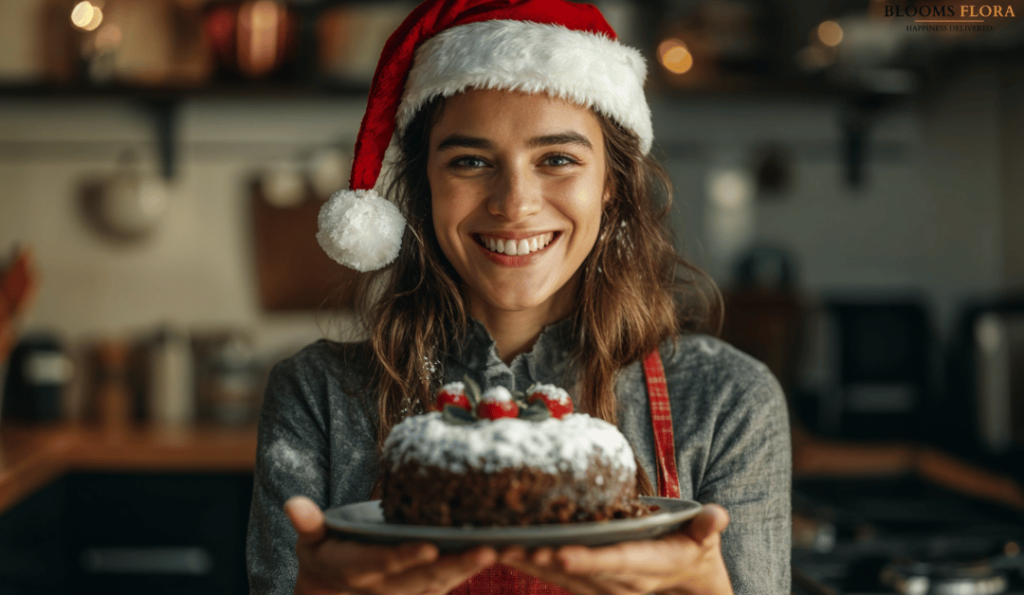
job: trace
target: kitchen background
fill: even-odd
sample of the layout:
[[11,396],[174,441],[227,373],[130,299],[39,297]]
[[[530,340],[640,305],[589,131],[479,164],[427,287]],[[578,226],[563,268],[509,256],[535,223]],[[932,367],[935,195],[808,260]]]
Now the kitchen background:
[[[0,269],[8,272],[0,318],[0,361],[7,367],[0,428],[0,510],[0,551],[51,569],[39,556],[66,558],[51,587],[89,580],[105,589],[144,572],[203,577],[220,550],[175,550],[162,559],[157,545],[117,557],[132,539],[89,546],[87,537],[62,537],[60,552],[22,547],[2,536],[17,512],[58,505],[71,517],[94,487],[137,475],[150,479],[124,489],[164,491],[161,482],[198,468],[187,454],[171,467],[140,458],[127,466],[104,453],[61,467],[58,493],[16,487],[37,448],[32,428],[74,428],[77,438],[109,435],[109,428],[159,428],[183,432],[188,440],[239,440],[242,463],[224,462],[239,496],[226,510],[245,502],[245,466],[262,380],[270,364],[317,338],[353,339],[359,336],[340,287],[348,275],[321,256],[311,238],[320,201],[347,183],[347,164],[377,54],[387,35],[415,3],[394,1],[0,0]],[[680,247],[721,285],[730,304],[724,337],[766,361],[784,382],[799,433],[799,473],[843,476],[845,464],[869,474],[929,477],[919,461],[935,455],[990,500],[1019,505],[1024,429],[1024,232],[1024,4],[977,7],[940,14],[944,31],[919,30],[938,3],[888,0],[609,0],[597,3],[626,42],[642,49],[650,62],[649,93],[657,131],[654,152],[669,171],[677,190],[671,216]],[[810,551],[842,549],[845,516],[813,505]],[[130,443],[159,460],[178,447],[146,435]],[[1021,528],[1020,509],[993,525]],[[37,593],[40,585],[22,576],[17,584]],[[21,576],[0,561],[0,578]],[[240,585],[236,572],[219,585]],[[850,590],[835,577],[827,588]],[[188,480],[220,481],[215,473]]]

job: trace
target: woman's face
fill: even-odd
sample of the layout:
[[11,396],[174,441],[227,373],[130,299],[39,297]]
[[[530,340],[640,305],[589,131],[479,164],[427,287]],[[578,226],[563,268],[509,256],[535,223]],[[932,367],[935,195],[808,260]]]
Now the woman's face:
[[578,269],[595,244],[600,224],[603,202],[607,198],[604,141],[599,121],[590,110],[546,95],[514,92],[471,90],[447,100],[440,120],[429,135],[428,177],[431,189],[433,223],[441,248],[464,282],[470,314],[485,321],[502,312],[534,312],[545,324],[565,316],[571,311]]

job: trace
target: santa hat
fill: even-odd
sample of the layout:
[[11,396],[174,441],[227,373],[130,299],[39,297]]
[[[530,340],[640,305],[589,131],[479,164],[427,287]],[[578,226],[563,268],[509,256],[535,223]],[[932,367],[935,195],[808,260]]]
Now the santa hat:
[[471,88],[511,90],[552,95],[601,113],[637,135],[645,154],[649,151],[653,138],[650,111],[643,90],[647,67],[639,51],[618,43],[616,34],[595,7],[562,0],[425,0],[411,13],[386,43],[373,79],[367,107],[355,144],[349,189],[337,192],[320,210],[317,240],[330,257],[343,265],[363,272],[382,268],[397,258],[406,221],[395,205],[384,198],[378,184],[388,151],[396,151],[398,137],[424,104],[438,96],[449,97]]

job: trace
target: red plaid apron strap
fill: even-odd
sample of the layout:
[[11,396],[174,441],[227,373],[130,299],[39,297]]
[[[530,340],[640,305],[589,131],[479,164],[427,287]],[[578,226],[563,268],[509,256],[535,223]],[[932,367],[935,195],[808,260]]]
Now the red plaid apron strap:
[[651,418],[654,435],[657,466],[658,495],[662,497],[681,498],[674,445],[674,434],[666,378],[658,349],[656,348],[645,358],[643,363],[651,412]]
[[[666,380],[659,352],[656,348],[643,361],[655,440],[655,446],[658,469],[659,496],[679,498],[680,494],[675,458],[674,438]],[[567,591],[506,566],[496,564],[475,575],[450,593],[454,595],[567,595]]]

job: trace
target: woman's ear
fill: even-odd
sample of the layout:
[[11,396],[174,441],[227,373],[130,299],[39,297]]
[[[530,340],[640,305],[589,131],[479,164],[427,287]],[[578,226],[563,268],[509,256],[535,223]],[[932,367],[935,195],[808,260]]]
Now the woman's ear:
[[614,181],[610,175],[606,182],[602,198],[602,207],[606,207],[612,198],[614,194],[615,189],[615,185]]

